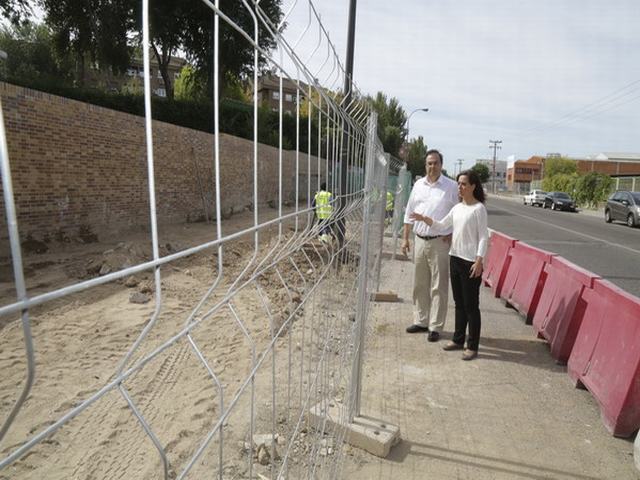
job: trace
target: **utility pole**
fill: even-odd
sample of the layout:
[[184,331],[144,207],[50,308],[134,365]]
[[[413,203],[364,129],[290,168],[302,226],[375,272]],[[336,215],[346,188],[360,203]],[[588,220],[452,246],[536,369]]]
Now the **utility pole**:
[[500,144],[503,142],[500,140],[490,140],[489,148],[493,148],[493,152],[492,175],[492,183],[493,185],[492,187],[494,195],[496,192],[496,162],[497,150],[501,148]]
[[[345,69],[344,88],[343,92],[344,96],[344,105],[349,105],[351,101],[354,57],[356,13],[356,0],[350,0],[348,23],[347,47]],[[349,140],[349,127],[348,123],[343,134],[343,139],[341,153],[340,186],[340,201],[338,206],[339,216],[337,223],[337,232],[338,242],[341,248],[343,245],[346,232],[346,220],[344,216],[344,210],[346,209],[347,181],[347,165],[348,161],[347,154],[347,144]]]
[[[458,164],[457,173],[460,173],[462,170],[462,164],[464,160],[462,159],[457,159],[457,161],[456,163]],[[454,173],[455,174],[456,174],[455,170]]]

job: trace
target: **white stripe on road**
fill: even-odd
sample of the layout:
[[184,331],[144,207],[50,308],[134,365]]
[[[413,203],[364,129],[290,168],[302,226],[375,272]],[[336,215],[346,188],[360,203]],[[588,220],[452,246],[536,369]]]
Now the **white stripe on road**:
[[550,226],[563,231],[574,234],[615,247],[637,254],[640,254],[640,250],[637,250],[627,246],[615,243],[590,235],[579,232],[563,227],[526,215],[501,207],[497,207],[494,203],[490,207],[505,211],[509,213],[523,217],[536,222],[541,223],[547,226]]

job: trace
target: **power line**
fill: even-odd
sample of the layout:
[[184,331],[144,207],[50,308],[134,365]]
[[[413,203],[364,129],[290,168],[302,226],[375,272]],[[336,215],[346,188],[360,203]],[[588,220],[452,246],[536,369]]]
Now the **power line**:
[[635,80],[611,93],[576,110],[569,112],[546,124],[528,128],[510,135],[530,136],[566,124],[571,124],[584,119],[590,118],[597,114],[605,112],[622,105],[632,103],[640,98],[637,94],[640,89],[640,80]]
[[[569,125],[575,123],[576,121],[588,119],[600,114],[601,114],[619,107],[623,105],[627,105],[639,99],[640,99],[640,94],[639,94],[629,99],[625,99],[600,110],[587,113],[580,118],[576,118],[568,121],[565,125]],[[631,93],[636,93],[635,91]]]

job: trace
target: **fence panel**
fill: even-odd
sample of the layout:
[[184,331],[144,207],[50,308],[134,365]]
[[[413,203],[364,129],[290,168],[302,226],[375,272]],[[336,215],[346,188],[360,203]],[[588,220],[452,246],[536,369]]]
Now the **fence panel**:
[[[360,388],[370,294],[378,282],[389,167],[399,168],[385,155],[376,134],[376,118],[355,88],[348,102],[334,91],[344,81],[344,71],[312,1],[292,3],[291,8],[307,8],[310,22],[294,43],[281,34],[290,10],[275,24],[255,1],[241,1],[255,28],[246,30],[216,2],[202,1],[213,14],[214,80],[213,190],[216,208],[204,237],[186,235],[180,249],[166,240],[177,230],[196,227],[158,225],[157,206],[166,200],[156,189],[154,150],[167,147],[154,142],[151,103],[149,0],[142,0],[145,112],[146,168],[149,212],[148,239],[127,239],[102,254],[127,256],[115,269],[93,268],[80,254],[64,264],[65,271],[86,262],[85,278],[44,290],[34,264],[46,269],[45,257],[23,256],[20,217],[29,213],[16,211],[11,172],[9,143],[0,114],[0,159],[15,298],[0,305],[0,392],[0,478],[206,478],[338,478],[341,473],[345,430],[309,422],[308,411],[329,402],[340,403],[345,420],[360,412]],[[220,161],[220,26],[238,31],[253,50],[253,141],[251,210],[232,222],[223,219],[220,194],[226,167]],[[276,76],[279,101],[277,195],[270,205],[260,202],[262,169],[258,136],[258,66],[261,58]],[[284,171],[283,125],[286,114],[296,118],[296,155],[303,150],[300,139],[306,136],[307,166],[296,156],[295,172]],[[311,200],[324,181],[332,194],[330,217],[318,220]],[[309,58],[301,59],[295,49],[299,42],[318,42]],[[258,35],[268,35],[277,48],[272,52],[263,50]],[[294,112],[286,113],[286,95],[295,96]],[[293,178],[294,191],[286,193],[283,179]],[[347,169],[346,184],[340,185],[341,169]],[[303,101],[310,115],[300,114]]]

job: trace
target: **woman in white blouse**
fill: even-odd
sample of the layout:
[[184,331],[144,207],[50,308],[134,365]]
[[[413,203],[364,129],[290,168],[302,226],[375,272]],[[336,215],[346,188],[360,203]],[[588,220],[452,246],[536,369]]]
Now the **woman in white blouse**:
[[[484,203],[485,197],[482,185],[476,172],[471,169],[458,173],[457,180],[459,195],[462,201],[453,207],[449,214],[438,222],[429,217],[414,213],[412,218],[440,228],[453,228],[451,248],[449,252],[450,258],[450,273],[452,290],[455,303],[455,330],[452,340],[442,348],[447,351],[464,349],[462,359],[471,360],[477,356],[481,326],[481,316],[479,306],[479,292],[483,267],[483,259],[486,253],[488,242],[487,213]],[[467,343],[466,348],[464,348],[465,338]],[[467,337],[467,326],[469,332]]]

